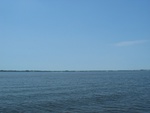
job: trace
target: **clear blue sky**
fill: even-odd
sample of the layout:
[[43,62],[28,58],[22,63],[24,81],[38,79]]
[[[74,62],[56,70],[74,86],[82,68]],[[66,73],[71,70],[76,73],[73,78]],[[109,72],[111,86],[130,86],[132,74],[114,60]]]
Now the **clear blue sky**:
[[125,69],[150,69],[150,0],[1,0],[0,3],[0,69],[16,69],[20,70],[25,69],[56,70],[94,70]]

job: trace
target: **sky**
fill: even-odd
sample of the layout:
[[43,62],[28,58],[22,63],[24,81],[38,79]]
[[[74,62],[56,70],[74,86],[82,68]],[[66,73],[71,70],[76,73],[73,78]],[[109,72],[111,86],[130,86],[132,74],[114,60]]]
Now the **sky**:
[[150,4],[150,0],[1,0],[0,3],[0,70],[123,70],[146,69],[150,69]]

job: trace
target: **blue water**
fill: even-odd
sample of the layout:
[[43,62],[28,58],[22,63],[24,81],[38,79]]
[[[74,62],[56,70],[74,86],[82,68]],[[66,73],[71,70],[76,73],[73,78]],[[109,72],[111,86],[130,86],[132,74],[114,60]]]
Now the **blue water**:
[[150,113],[150,71],[117,71],[115,72],[0,72],[0,113]]

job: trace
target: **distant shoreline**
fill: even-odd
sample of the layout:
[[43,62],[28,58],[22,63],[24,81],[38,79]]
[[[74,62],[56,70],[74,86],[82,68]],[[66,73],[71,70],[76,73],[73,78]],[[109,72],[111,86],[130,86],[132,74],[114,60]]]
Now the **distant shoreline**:
[[110,72],[123,71],[150,71],[150,69],[140,69],[138,70],[0,70],[0,72]]

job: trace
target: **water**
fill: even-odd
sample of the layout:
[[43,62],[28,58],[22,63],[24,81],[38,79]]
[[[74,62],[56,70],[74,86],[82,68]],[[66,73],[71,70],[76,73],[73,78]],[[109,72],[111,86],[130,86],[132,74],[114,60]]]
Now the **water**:
[[0,113],[150,113],[150,71],[119,71],[117,72],[0,72]]

